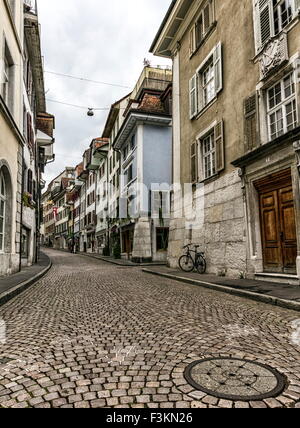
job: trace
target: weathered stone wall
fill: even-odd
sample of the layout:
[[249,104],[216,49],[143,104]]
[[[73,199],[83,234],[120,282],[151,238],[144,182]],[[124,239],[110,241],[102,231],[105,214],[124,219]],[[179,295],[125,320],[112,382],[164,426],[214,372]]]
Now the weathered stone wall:
[[178,259],[182,253],[182,247],[186,244],[191,243],[200,244],[200,251],[205,251],[207,260],[207,272],[212,274],[229,276],[238,278],[245,275],[246,269],[246,236],[243,195],[241,185],[241,181],[237,171],[234,171],[205,186],[204,191],[204,214],[196,211],[200,227],[197,226],[191,230],[187,221],[183,218],[173,218],[171,222],[170,231],[170,241],[168,258],[168,262],[171,267],[178,267]]
[[151,261],[152,257],[151,244],[151,226],[149,218],[139,218],[135,226],[134,235],[133,247],[132,260],[137,262],[146,261]]

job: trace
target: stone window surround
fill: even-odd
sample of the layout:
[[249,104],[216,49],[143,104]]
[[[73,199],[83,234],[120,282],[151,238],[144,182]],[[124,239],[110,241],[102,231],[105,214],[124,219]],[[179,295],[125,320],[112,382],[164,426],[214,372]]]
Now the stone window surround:
[[267,119],[268,115],[267,94],[269,89],[281,79],[289,73],[294,72],[295,90],[296,104],[298,120],[299,122],[299,89],[300,85],[297,81],[296,77],[297,67],[298,62],[300,58],[297,52],[289,61],[286,65],[278,70],[272,75],[271,74],[267,81],[257,84],[256,89],[258,96],[259,121],[259,126],[261,145],[266,144],[270,142],[269,133],[268,121]]
[[[295,73],[289,72],[282,78],[275,83],[272,87],[267,90],[266,98],[268,122],[268,128],[269,140],[271,140],[271,115],[281,110],[282,117],[283,123],[283,133],[288,133],[287,124],[287,118],[286,105],[291,104],[297,100],[296,88],[295,77]],[[277,104],[270,108],[270,90],[276,87],[279,83],[281,87],[281,102]],[[290,76],[292,77],[292,82],[294,89],[292,93],[288,97],[284,97],[285,88],[284,85],[284,80]],[[296,119],[298,116],[297,101],[296,103]]]
[[[262,44],[259,43],[260,39],[260,34],[258,34],[258,25],[259,19],[257,15],[258,12],[254,10],[254,27],[256,54],[255,58],[257,58],[265,48],[265,47],[268,42],[268,41]],[[272,35],[271,38],[278,38],[284,32],[288,33],[288,32],[292,30],[299,20],[299,15],[295,12],[294,15],[292,19],[280,32],[275,35]],[[252,1],[256,2],[256,0]],[[255,8],[255,3],[254,6]]]
[[12,245],[12,218],[11,214],[13,211],[13,199],[12,201],[13,193],[13,189],[11,177],[12,177],[10,168],[8,163],[4,159],[0,159],[0,171],[4,176],[6,191],[6,206],[5,213],[6,211],[5,219],[4,224],[5,222],[4,235],[4,251],[0,253],[1,254],[7,254],[11,253]]

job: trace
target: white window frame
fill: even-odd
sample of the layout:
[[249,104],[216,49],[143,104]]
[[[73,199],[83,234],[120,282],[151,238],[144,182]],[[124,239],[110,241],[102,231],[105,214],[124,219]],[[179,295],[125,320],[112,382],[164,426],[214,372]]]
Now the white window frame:
[[[298,112],[296,92],[295,73],[291,72],[285,75],[281,80],[277,82],[269,88],[267,89],[266,96],[267,113],[268,133],[268,140],[271,141],[288,132],[287,117],[286,109],[288,104],[295,103],[296,122],[293,129],[297,126],[298,118]],[[272,137],[271,130],[271,116],[281,110],[283,125],[282,133],[278,133],[278,129],[276,129],[276,136]],[[281,102],[277,104],[271,108],[270,105],[270,101],[269,92],[280,83],[281,89]],[[285,98],[285,93],[284,80],[289,76],[291,76],[294,87],[293,93],[289,96]]]
[[[278,2],[276,6],[274,7],[273,5],[272,13],[273,27],[274,31],[274,35],[276,35],[278,34],[292,21],[295,9],[295,2],[292,0],[277,0]],[[281,7],[284,2],[291,2],[292,14],[290,19],[283,27],[282,23],[282,20]],[[275,33],[275,21],[274,17],[275,9],[277,9],[278,16],[279,22],[278,31],[279,32]]]
[[[3,204],[3,215],[0,214],[0,219],[1,217],[3,221],[2,230],[0,230],[0,234],[2,237],[2,243],[0,247],[0,253],[3,254],[4,252],[5,229],[6,206],[7,198],[6,193],[6,189],[4,176],[2,171],[0,171],[0,202],[4,203]],[[1,191],[2,186],[3,184],[4,190],[4,195]]]
[[[204,181],[216,175],[217,174],[216,151],[216,145],[215,130],[213,127],[205,136],[201,138],[201,147],[202,167]],[[206,153],[205,152],[205,141],[209,139],[210,140],[210,144],[211,146],[210,150]],[[210,164],[210,169],[211,173],[207,175],[206,163],[206,159],[208,159]],[[213,142],[213,146],[212,148],[212,144]]]
[[[290,21],[283,27],[281,19],[281,15],[279,12],[279,26],[278,31],[275,35],[275,29],[274,12],[275,8],[273,5],[273,0],[253,0],[254,14],[255,42],[256,40],[256,53],[260,52],[268,41],[273,37],[278,36],[297,16],[300,10],[300,0],[292,0],[292,16]],[[269,32],[269,37],[262,41],[262,21],[264,24],[264,28],[267,35]],[[276,8],[280,11],[281,4],[286,0],[279,0]],[[264,14],[264,21],[261,20],[263,12]]]

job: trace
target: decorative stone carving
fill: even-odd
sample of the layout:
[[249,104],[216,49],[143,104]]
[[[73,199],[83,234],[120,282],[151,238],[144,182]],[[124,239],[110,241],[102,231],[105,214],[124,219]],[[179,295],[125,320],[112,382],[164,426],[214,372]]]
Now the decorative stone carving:
[[261,55],[259,60],[261,65],[261,72],[262,78],[266,78],[272,70],[276,68],[288,60],[288,49],[287,36],[284,32],[280,37],[272,40],[268,43]]
[[298,141],[293,144],[293,146],[295,151],[296,157],[297,166],[299,173],[300,176],[300,141]]

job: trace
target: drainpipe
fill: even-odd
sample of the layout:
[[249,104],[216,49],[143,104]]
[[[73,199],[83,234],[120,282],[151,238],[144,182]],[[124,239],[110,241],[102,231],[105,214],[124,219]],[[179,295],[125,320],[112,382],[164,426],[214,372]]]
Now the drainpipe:
[[21,204],[20,223],[20,239],[19,258],[19,271],[23,270],[22,269],[22,233],[23,213],[23,204],[24,184],[24,162],[25,164],[24,157],[24,146],[22,146],[22,172],[21,177],[22,175],[21,182]]

